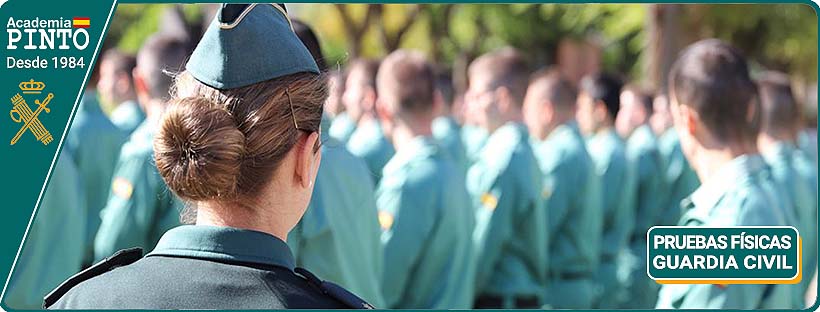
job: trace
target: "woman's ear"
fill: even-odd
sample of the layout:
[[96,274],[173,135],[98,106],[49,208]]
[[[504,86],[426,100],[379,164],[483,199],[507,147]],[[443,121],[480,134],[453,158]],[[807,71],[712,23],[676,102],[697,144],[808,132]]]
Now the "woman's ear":
[[320,160],[320,152],[314,150],[314,146],[318,145],[319,136],[319,132],[311,132],[309,135],[303,136],[301,140],[303,140],[302,144],[297,144],[298,148],[297,151],[296,170],[297,180],[303,188],[307,188],[312,187],[313,180],[315,177],[315,172],[314,168],[318,168]]

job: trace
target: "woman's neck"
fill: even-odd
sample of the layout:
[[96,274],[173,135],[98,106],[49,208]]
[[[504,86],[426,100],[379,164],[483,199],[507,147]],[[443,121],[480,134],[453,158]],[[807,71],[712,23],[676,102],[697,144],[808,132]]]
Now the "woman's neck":
[[288,211],[283,209],[278,209],[269,205],[261,206],[265,209],[256,209],[236,204],[224,205],[207,202],[202,202],[197,204],[197,215],[195,224],[200,225],[207,225],[222,226],[253,230],[270,234],[286,242],[288,234],[292,227],[291,222],[287,222],[290,218],[275,212],[280,211]]

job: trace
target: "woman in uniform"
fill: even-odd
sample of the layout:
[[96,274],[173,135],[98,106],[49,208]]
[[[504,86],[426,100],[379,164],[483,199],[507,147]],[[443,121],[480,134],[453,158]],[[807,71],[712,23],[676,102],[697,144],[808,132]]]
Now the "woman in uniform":
[[190,58],[184,71],[177,76],[174,97],[168,105],[154,140],[154,158],[159,172],[171,191],[196,210],[196,224],[177,227],[165,233],[154,250],[144,256],[138,248],[121,251],[71,278],[46,297],[46,308],[89,309],[177,309],[372,308],[369,304],[334,284],[322,281],[303,269],[295,268],[292,254],[286,243],[288,233],[302,217],[310,199],[321,158],[319,132],[323,104],[327,96],[326,82],[312,57],[295,35],[283,5],[271,4],[229,4],[222,7]]

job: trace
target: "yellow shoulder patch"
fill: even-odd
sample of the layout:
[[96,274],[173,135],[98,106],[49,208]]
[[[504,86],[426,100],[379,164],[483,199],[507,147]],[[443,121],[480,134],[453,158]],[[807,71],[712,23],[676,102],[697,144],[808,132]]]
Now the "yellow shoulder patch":
[[390,213],[383,211],[379,211],[378,216],[378,220],[383,231],[384,230],[388,230],[392,227],[394,220],[394,216]]
[[483,195],[482,193],[480,200],[485,209],[492,211],[497,207],[498,201],[496,197],[489,193],[484,193]]
[[112,190],[115,195],[123,199],[130,199],[133,191],[133,186],[131,182],[121,177],[117,177],[112,183]]

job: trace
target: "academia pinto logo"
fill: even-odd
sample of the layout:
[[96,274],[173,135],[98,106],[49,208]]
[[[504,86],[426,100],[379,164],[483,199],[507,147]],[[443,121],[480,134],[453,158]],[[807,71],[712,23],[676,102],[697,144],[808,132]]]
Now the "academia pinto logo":
[[647,233],[647,275],[659,284],[714,284],[718,285],[741,284],[796,284],[802,280],[802,270],[801,266],[802,248],[799,233],[793,226],[716,227],[657,226],[651,228]]
[[[53,141],[51,133],[47,130],[39,119],[39,116],[43,111],[49,114],[50,110],[47,106],[54,97],[54,93],[48,93],[43,99],[34,99],[33,102],[36,106],[36,110],[32,110],[23,95],[17,93],[11,98],[12,108],[9,114],[11,118],[14,122],[22,124],[21,128],[17,132],[11,140],[10,145],[15,145],[26,132],[31,132],[37,140],[47,145]],[[31,79],[28,81],[21,82],[18,86],[22,93],[26,95],[36,96],[42,94],[45,87],[45,83]]]
[[[6,23],[6,65],[8,69],[85,69],[85,61],[83,57],[78,57],[71,54],[86,50],[92,41],[88,29],[92,26],[90,17],[54,18],[50,19],[37,17],[32,19],[16,19],[10,16]],[[68,55],[48,57],[42,57],[39,53],[53,51]],[[15,52],[19,57],[14,56]]]

